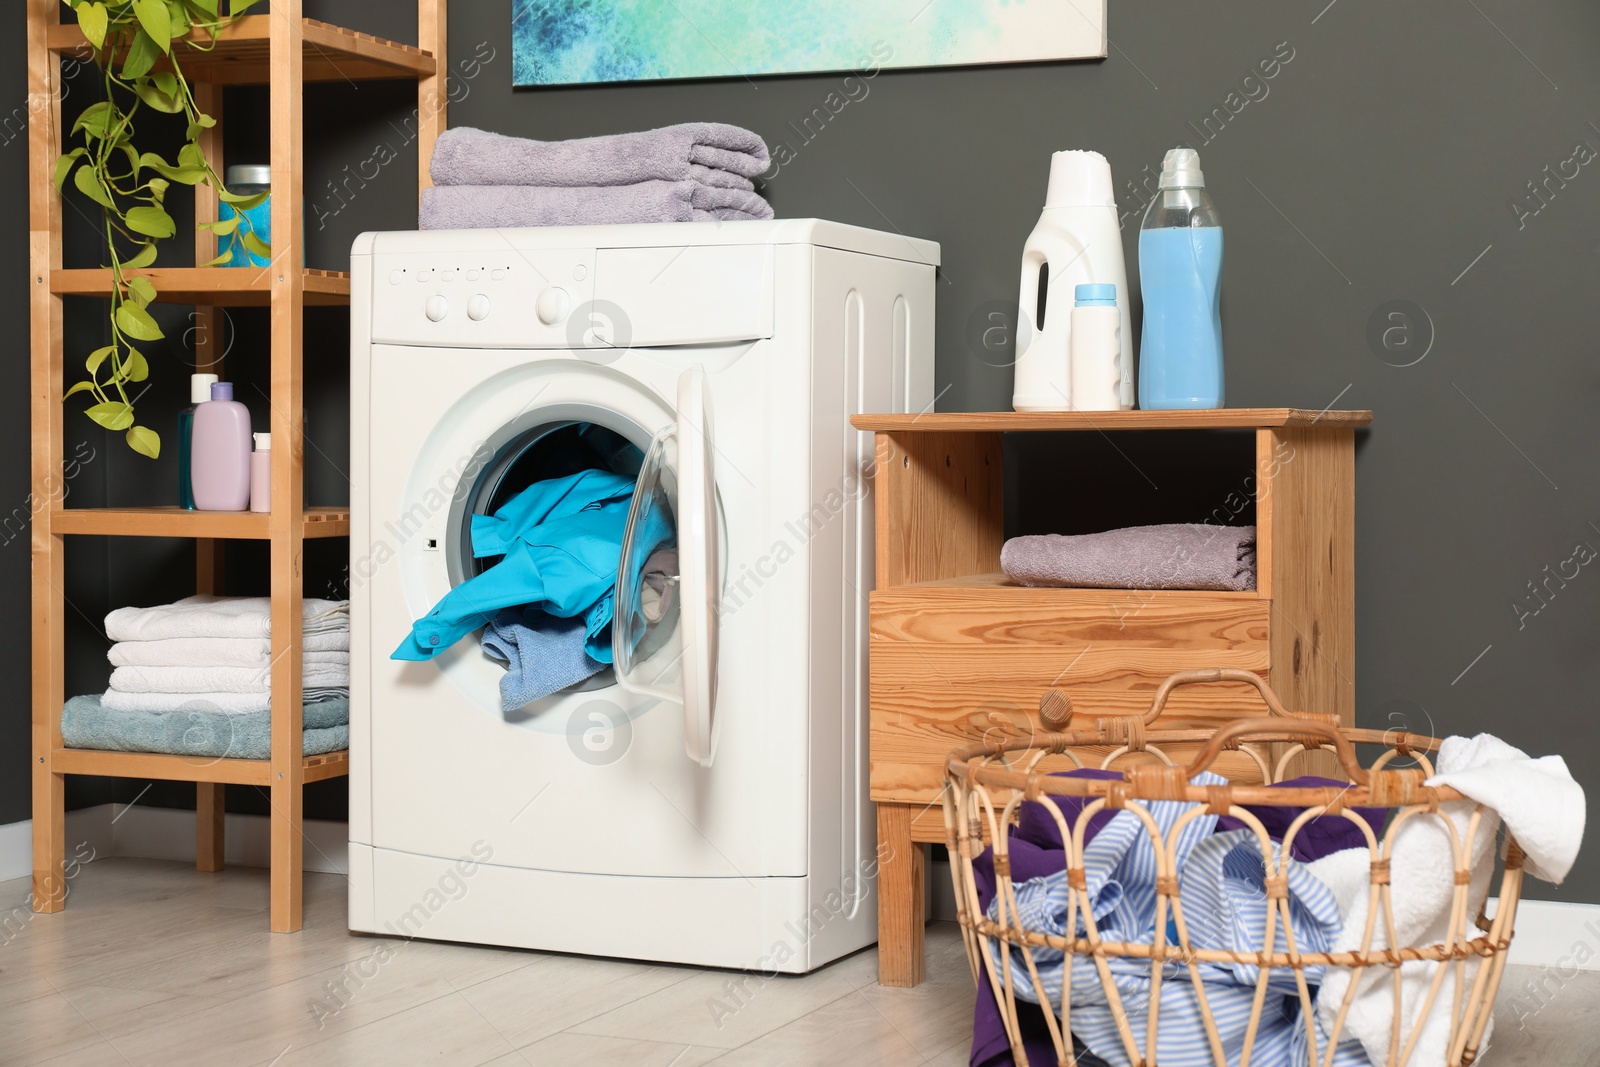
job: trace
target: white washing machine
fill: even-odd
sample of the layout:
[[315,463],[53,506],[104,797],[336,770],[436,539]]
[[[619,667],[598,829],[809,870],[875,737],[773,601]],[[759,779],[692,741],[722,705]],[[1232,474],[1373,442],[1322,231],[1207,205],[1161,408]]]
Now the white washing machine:
[[[355,931],[740,968],[801,973],[875,941],[875,821],[866,778],[868,596],[873,570],[872,437],[849,427],[851,413],[932,408],[936,244],[820,220],[365,234],[353,247],[352,316],[350,927]],[[573,688],[508,712],[500,703],[501,666],[482,652],[475,634],[424,663],[391,660],[416,619],[487,562],[471,558],[471,515],[491,512],[528,484],[559,474],[575,435],[619,443],[614,469],[639,472],[629,536],[649,506],[675,521],[679,564],[671,610],[653,627],[620,626],[616,666]],[[629,562],[650,546],[625,545],[620,571],[629,582]]]

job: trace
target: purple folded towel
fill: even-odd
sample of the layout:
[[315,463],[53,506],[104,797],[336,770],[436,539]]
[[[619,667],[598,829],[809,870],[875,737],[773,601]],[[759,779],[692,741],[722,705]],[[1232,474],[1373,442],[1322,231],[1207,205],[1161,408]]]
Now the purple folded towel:
[[1255,527],[1234,527],[1205,524],[1167,524],[1121,529],[1090,535],[1040,535],[1017,537],[1004,542],[1000,563],[1007,576],[1025,586],[1246,591],[1256,588]]
[[770,168],[769,150],[759,135],[727,124],[695,122],[641,132],[548,142],[510,137],[472,128],[451,128],[438,138],[431,163],[432,180],[438,185],[477,186],[622,186],[657,180],[672,181],[695,180],[711,186],[727,186],[731,177],[742,181],[729,187],[751,189],[750,180]]
[[434,186],[422,192],[420,226],[423,230],[677,222],[722,220],[737,221],[773,218],[773,211],[766,201],[753,192],[713,187],[686,181],[647,181],[625,186],[568,188],[529,186]]

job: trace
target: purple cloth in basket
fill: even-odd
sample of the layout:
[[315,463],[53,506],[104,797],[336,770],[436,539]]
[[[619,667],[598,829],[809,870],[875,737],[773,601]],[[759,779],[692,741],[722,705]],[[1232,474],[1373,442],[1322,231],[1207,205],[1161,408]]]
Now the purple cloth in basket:
[[676,181],[691,179],[714,185],[751,189],[750,180],[770,169],[770,156],[765,142],[754,132],[729,124],[694,122],[637,132],[559,141],[541,141],[507,136],[469,127],[455,127],[439,136],[429,168],[434,183],[447,186],[619,186],[654,180]]
[[[1065,869],[1065,853],[1059,830],[1050,812],[1041,803],[1026,801],[1020,806],[1018,826],[1011,832],[1010,851],[1013,881],[1019,883]],[[1015,1063],[986,970],[980,969],[975,1004],[970,1067],[1009,1067]],[[1367,846],[1359,826],[1342,816],[1318,816],[1299,828],[1290,855],[1303,863],[1346,849]],[[1040,1006],[1017,1000],[1019,1029],[1031,1064],[1054,1064],[1055,1052]],[[1255,815],[1273,839],[1278,841],[1304,809],[1266,805],[1240,805]],[[986,912],[997,891],[991,848],[974,860],[974,878],[982,907]],[[1070,830],[1091,797],[1054,797]],[[1276,783],[1273,788],[1346,787],[1346,783],[1312,775]],[[1354,808],[1381,838],[1387,808]],[[1083,768],[1057,774],[1061,776],[1107,780],[1123,778],[1120,772]],[[1085,829],[1086,846],[1116,813],[1104,810],[1091,818]],[[1243,821],[1228,815],[1219,819],[1214,833],[1247,829]],[[1079,1063],[1093,1065],[1099,1061],[1079,1049]]]
[[715,221],[742,221],[773,218],[773,211],[766,201],[753,191],[720,188],[689,180],[672,182],[656,180],[629,185],[572,188],[529,186],[434,186],[422,192],[419,228],[428,230]]

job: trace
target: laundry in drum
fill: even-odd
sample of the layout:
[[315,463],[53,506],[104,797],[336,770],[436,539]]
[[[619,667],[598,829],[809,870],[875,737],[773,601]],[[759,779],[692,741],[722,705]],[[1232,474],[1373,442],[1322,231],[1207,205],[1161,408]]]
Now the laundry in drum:
[[[582,619],[585,654],[602,665],[611,663],[610,625],[624,529],[635,487],[634,478],[608,470],[591,469],[530,484],[491,514],[471,516],[472,551],[476,558],[502,556],[498,562],[452,589],[420,620],[390,658],[417,661],[429,660],[507,609],[532,609],[557,619]],[[674,537],[670,517],[661,509],[647,509],[637,540],[653,550]],[[641,574],[651,552],[637,553]]]

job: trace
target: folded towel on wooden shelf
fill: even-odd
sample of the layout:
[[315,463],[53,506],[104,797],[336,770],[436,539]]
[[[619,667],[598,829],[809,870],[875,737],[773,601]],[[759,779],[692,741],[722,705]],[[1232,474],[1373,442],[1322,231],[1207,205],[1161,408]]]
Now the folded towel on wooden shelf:
[[[268,694],[271,688],[271,667],[208,667],[135,665],[114,668],[108,688],[123,693],[221,693]],[[331,664],[307,663],[302,668],[302,681],[304,689],[348,688],[350,677],[348,661]]]
[[1255,526],[1232,527],[1207,524],[1165,524],[1121,529],[1086,535],[1033,535],[1011,538],[1002,546],[1001,565],[1007,575],[1025,586],[1244,591],[1256,588]]
[[[270,715],[266,711],[227,713],[197,705],[158,711],[119,711],[105,706],[100,696],[78,696],[66,701],[61,720],[63,742],[66,747],[221,758],[266,759],[271,755]],[[303,754],[312,756],[349,747],[349,700],[345,696],[304,704]]]
[[[224,714],[265,713],[270,711],[271,697],[266,693],[132,693],[110,690],[97,698],[107,710],[123,712],[160,713],[179,711],[208,711]],[[301,701],[306,704],[333,699],[348,699],[349,689],[344,687],[304,688]]]
[[[199,637],[270,638],[270,597],[225,597],[197,595],[169,604],[143,608],[127,607],[114,610],[106,616],[107,635],[113,642]],[[302,605],[303,631],[309,633],[347,632],[349,628],[348,602],[305,598]]]
[[[265,666],[271,661],[271,643],[269,638],[226,638],[194,637],[119,642],[111,646],[107,656],[112,666]],[[346,629],[317,633],[305,633],[302,644],[304,663],[349,663],[350,632]]]
[[631,185],[569,188],[530,186],[435,186],[423,191],[419,223],[424,230],[714,221],[743,221],[773,218],[772,208],[754,191],[716,187],[692,180],[674,181],[651,180]]
[[596,186],[627,185],[654,180],[678,181],[690,179],[714,186],[736,177],[747,181],[770,169],[770,155],[762,138],[751,131],[727,124],[697,122],[674,125],[653,130],[559,141],[543,141],[511,137],[466,126],[447,130],[437,140],[429,169],[434,184],[444,186]]

